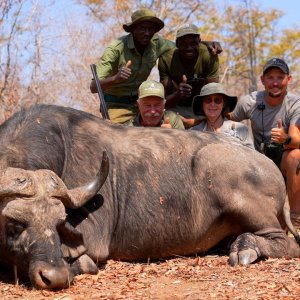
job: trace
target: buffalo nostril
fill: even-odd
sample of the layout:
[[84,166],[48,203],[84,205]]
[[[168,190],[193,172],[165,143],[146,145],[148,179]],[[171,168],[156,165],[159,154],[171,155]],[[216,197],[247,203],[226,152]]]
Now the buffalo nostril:
[[51,282],[47,277],[43,275],[43,272],[40,272],[39,275],[41,279],[45,284],[47,286],[51,286]]

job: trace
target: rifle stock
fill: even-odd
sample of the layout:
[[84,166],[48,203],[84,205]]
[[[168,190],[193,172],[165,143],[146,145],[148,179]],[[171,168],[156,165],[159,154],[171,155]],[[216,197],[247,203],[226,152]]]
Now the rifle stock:
[[108,112],[108,110],[105,102],[104,97],[100,83],[99,79],[97,75],[96,69],[96,65],[95,64],[91,64],[93,65],[90,65],[93,75],[96,85],[99,98],[100,102],[100,111],[103,118],[104,119],[110,119]]

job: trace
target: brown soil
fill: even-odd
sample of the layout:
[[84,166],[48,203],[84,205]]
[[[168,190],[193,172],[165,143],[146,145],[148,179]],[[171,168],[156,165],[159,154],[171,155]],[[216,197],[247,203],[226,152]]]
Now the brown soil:
[[59,291],[37,290],[25,285],[14,285],[3,273],[0,278],[0,299],[54,299],[58,300],[79,299],[183,299],[265,299],[300,299],[300,259],[270,259],[258,262],[249,266],[232,267],[228,265],[227,256],[217,256],[209,255],[204,257],[186,257],[173,259],[152,263],[129,263],[109,260],[99,271],[97,275],[81,275],[76,277],[73,285],[66,289]]

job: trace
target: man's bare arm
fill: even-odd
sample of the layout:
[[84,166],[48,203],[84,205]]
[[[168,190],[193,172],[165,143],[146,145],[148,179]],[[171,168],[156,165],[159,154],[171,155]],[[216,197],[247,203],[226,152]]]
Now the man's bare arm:
[[287,148],[296,148],[296,149],[300,148],[300,126],[293,124],[291,124],[289,128],[288,135],[289,136],[291,137],[291,141],[287,146]]

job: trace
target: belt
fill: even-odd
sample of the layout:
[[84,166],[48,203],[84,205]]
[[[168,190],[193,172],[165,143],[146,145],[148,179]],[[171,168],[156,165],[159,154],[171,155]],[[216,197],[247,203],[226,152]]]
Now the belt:
[[117,96],[112,95],[104,93],[104,96],[105,102],[117,103],[124,104],[128,104],[130,105],[135,104],[137,99],[138,99],[138,95],[124,96],[119,97]]

